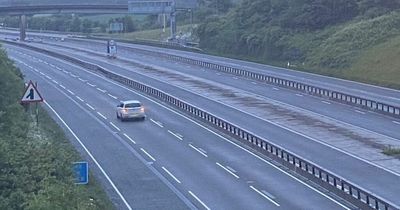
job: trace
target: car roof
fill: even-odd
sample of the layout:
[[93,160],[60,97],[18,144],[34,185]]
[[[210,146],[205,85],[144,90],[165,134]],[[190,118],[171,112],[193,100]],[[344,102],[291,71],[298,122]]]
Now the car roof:
[[129,100],[125,101],[121,101],[121,103],[125,104],[136,103],[142,103],[140,101],[136,100]]

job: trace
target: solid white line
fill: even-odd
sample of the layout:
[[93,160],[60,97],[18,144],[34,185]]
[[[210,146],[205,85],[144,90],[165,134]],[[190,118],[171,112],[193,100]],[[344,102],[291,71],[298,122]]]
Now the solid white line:
[[117,99],[117,97],[110,94],[106,94],[112,98]]
[[164,167],[161,168],[174,179],[177,183],[181,184],[180,180],[179,180],[169,171]]
[[75,95],[75,93],[70,90],[67,90],[70,94]]
[[216,164],[222,168],[236,178],[238,179],[241,178],[227,168],[220,164],[221,163],[216,162]]
[[129,204],[116,186],[105,171],[91,153],[86,147],[83,143],[79,138],[67,124],[53,108],[45,101],[44,102],[52,111],[63,124],[69,131],[79,143],[96,165],[97,166],[108,181],[129,210],[132,210],[131,206]]
[[206,157],[209,157],[204,153],[202,152],[204,151],[202,151],[190,144],[189,145],[189,146],[201,154]]
[[[279,171],[288,176],[312,190],[329,200],[347,210],[351,210],[351,209],[342,204],[330,197],[323,193],[317,189],[301,180],[282,169],[275,165],[269,162],[260,156],[256,154],[236,143],[228,139],[203,125],[184,115],[178,112],[173,109],[166,106],[143,94],[139,92],[133,90],[118,83],[100,76],[81,67],[76,66],[76,67],[86,72],[104,80],[112,84],[142,97],[148,100],[181,117],[187,120],[212,133],[228,143],[233,145],[244,151],[268,165],[269,165]],[[318,142],[324,145],[358,159],[382,169],[397,175],[398,174],[378,165],[367,161],[349,153],[340,150],[328,144],[324,144],[323,142]],[[302,133],[295,132],[300,135]],[[312,140],[317,141],[311,138]]]
[[163,124],[159,122],[152,119],[150,119],[150,121],[162,128],[165,126],[161,125]]
[[325,104],[331,105],[331,103],[326,101],[320,101]]
[[121,131],[119,127],[117,127],[114,123],[110,122],[109,122],[116,130]]
[[180,140],[182,141],[183,139],[180,135],[176,134],[173,132],[169,130],[168,129],[168,133],[172,134],[174,136]]
[[86,104],[90,109],[95,110],[95,108],[89,104],[87,102]]
[[147,152],[142,148],[140,148],[142,152],[146,154],[148,157],[154,161],[155,161],[157,160],[153,157]]
[[84,100],[78,96],[75,97],[82,102],[84,102]]
[[96,113],[104,119],[107,120],[107,119],[104,115],[99,112]]
[[93,87],[97,86],[88,82],[87,83],[88,85],[92,87]]
[[259,194],[268,200],[275,205],[279,207],[280,205],[272,199],[270,198],[266,195],[254,187],[252,186],[249,187]]
[[107,91],[99,88],[95,88],[99,91],[105,93]]
[[136,144],[136,142],[125,133],[123,135],[128,139],[134,144]]
[[303,95],[299,94],[295,94],[296,96],[303,97]]
[[59,86],[64,89],[66,89],[66,87],[60,84]]
[[391,121],[394,123],[400,125],[400,122],[396,121]]
[[190,191],[188,191],[190,195],[194,197],[200,204],[202,204],[205,209],[210,210],[210,208],[202,201],[193,193]]
[[360,114],[365,114],[367,113],[357,110],[353,110],[356,112]]

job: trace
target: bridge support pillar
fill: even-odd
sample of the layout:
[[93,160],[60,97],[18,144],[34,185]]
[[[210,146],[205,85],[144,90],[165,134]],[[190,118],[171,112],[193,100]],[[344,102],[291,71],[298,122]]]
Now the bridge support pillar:
[[171,38],[175,39],[176,37],[177,26],[176,23],[176,13],[174,12],[173,11],[170,15],[170,26],[171,34]]
[[20,39],[21,41],[25,41],[26,35],[26,28],[27,24],[26,21],[26,17],[25,15],[21,15],[20,18]]

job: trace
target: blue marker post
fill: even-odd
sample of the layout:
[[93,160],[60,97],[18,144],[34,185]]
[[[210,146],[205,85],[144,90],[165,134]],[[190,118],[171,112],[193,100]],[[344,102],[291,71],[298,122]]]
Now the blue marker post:
[[89,175],[88,172],[89,171],[88,162],[74,162],[73,165],[73,169],[75,173],[75,184],[88,184]]

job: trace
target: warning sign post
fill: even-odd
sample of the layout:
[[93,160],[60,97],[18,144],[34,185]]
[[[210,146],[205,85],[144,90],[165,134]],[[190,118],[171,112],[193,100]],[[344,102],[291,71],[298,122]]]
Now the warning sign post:
[[39,117],[38,102],[43,102],[43,98],[39,92],[36,85],[31,81],[30,80],[26,87],[25,91],[21,99],[21,104],[28,104],[35,103],[36,105],[36,116],[37,126],[39,122]]

